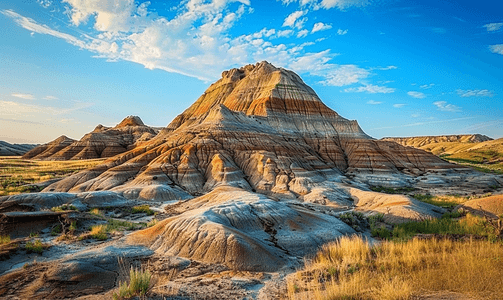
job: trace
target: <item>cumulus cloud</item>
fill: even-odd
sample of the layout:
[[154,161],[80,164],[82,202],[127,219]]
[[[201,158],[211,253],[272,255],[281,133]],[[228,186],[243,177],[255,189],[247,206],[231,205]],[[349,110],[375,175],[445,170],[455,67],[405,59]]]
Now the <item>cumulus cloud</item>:
[[488,23],[490,24],[486,24],[482,27],[485,27],[489,33],[490,32],[498,31],[503,27],[503,23]]
[[455,92],[461,97],[493,97],[494,95],[492,91],[486,89],[478,90],[480,89],[470,90],[463,90],[459,89]]
[[370,100],[366,103],[372,105],[377,105],[383,103],[379,101]]
[[23,99],[30,100],[35,100],[35,98],[32,94],[20,93],[12,93],[11,96]]
[[308,35],[309,31],[305,29],[304,30],[300,30],[297,35],[298,38],[304,37]]
[[489,48],[492,53],[500,54],[503,55],[503,44],[497,44],[495,45],[490,45]]
[[[332,61],[338,54],[327,49],[314,53],[304,50],[309,46],[324,40],[299,44],[288,39],[307,36],[310,31],[302,28],[306,19],[307,9],[298,10],[286,17],[284,30],[263,28],[259,31],[239,36],[232,35],[231,30],[242,16],[250,12],[249,0],[230,0],[206,1],[190,0],[182,2],[173,11],[173,15],[168,19],[149,9],[148,2],[140,4],[132,0],[64,0],[68,7],[67,14],[73,28],[60,27],[56,30],[9,10],[0,10],[0,12],[10,18],[20,26],[32,32],[49,35],[62,39],[71,44],[94,53],[94,57],[115,61],[123,60],[141,64],[149,69],[158,69],[194,77],[204,81],[212,81],[218,78],[223,70],[257,61],[266,60],[276,65],[291,69],[299,73],[306,73],[321,77],[320,83],[325,85],[342,86],[358,83],[368,77],[372,68],[365,69],[351,64],[340,65]],[[320,1],[300,1],[301,5],[314,5]],[[330,25],[324,24],[312,27],[320,30]]]
[[315,33],[315,32],[327,30],[332,28],[333,27],[329,24],[325,24],[321,22],[317,22],[319,23],[315,23],[311,32],[311,33]]
[[437,101],[433,103],[437,108],[438,110],[443,111],[454,112],[458,112],[462,109],[461,108],[455,105],[451,104],[449,104],[445,101]]
[[284,27],[288,27],[301,29],[306,21],[307,21],[307,18],[302,18],[306,13],[306,11],[300,10],[301,11],[296,11],[292,13],[286,17],[282,26]]
[[427,96],[423,93],[415,91],[409,91],[407,94],[412,97],[415,98],[422,99],[426,97]]
[[338,29],[337,32],[338,35],[344,35],[348,33],[348,32],[347,28],[346,30]]
[[381,86],[369,84],[355,88],[348,88],[343,91],[346,92],[364,92],[373,94],[378,93],[391,93],[395,92],[395,88],[390,88],[385,86]]

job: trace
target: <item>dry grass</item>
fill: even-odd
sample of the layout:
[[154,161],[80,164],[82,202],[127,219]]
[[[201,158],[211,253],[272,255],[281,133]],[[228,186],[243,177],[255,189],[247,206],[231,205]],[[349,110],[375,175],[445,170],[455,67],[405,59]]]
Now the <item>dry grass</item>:
[[107,226],[105,225],[97,225],[92,227],[90,232],[89,235],[93,238],[97,239],[98,240],[104,240],[108,239],[107,230]]
[[288,282],[288,295],[290,299],[410,299],[416,296],[430,292],[443,291],[457,292],[479,299],[503,299],[503,248],[501,244],[481,240],[455,241],[446,239],[438,240],[434,239],[426,240],[413,239],[403,243],[387,242],[372,246],[358,237],[343,237],[337,242],[324,246],[312,262],[308,262],[303,270],[292,275]]
[[19,157],[0,157],[0,196],[5,195],[16,194],[26,192],[35,192],[39,191],[23,187],[23,185],[41,182],[56,178],[60,178],[81,170],[93,167],[104,161],[104,159],[97,159],[73,161],[50,161],[26,160]]

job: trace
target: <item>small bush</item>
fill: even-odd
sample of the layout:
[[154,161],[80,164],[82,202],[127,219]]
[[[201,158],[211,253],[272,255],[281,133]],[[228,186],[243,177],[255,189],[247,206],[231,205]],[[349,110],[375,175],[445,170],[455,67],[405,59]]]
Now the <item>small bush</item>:
[[37,239],[33,242],[27,242],[25,246],[26,251],[29,253],[33,252],[41,254],[43,252],[44,248],[44,246],[41,241]]
[[64,204],[63,205],[51,208],[51,210],[55,212],[68,211],[76,211],[77,209],[74,205]]
[[0,235],[0,245],[5,244],[6,244],[10,243],[11,239],[10,236],[7,235],[3,236],[5,235]]
[[70,226],[69,229],[70,232],[74,232],[77,228],[77,223],[76,221],[72,221]]
[[128,298],[135,296],[143,297],[147,293],[150,286],[151,274],[148,270],[144,271],[140,269],[135,269],[131,267],[129,279],[129,285],[125,282],[120,283],[118,293],[113,293],[113,299],[118,300]]
[[150,209],[151,208],[147,205],[142,205],[138,206],[134,206],[132,209],[132,212],[133,214],[138,213],[146,213],[148,215],[153,215],[154,213],[154,211]]
[[90,234],[91,237],[96,239],[99,240],[104,240],[108,239],[108,236],[106,232],[106,225],[95,225],[97,226],[92,226]]
[[51,236],[56,236],[60,234],[61,234],[62,230],[62,228],[60,224],[57,225],[53,228],[51,232]]
[[31,238],[37,237],[40,235],[37,233],[31,232],[29,236]]

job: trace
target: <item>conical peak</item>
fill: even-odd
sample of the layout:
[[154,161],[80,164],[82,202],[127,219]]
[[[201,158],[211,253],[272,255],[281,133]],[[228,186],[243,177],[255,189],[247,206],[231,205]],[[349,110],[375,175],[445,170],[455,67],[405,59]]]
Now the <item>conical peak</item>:
[[131,115],[122,120],[116,127],[117,128],[131,126],[144,126],[144,124],[141,119],[141,118],[137,116]]

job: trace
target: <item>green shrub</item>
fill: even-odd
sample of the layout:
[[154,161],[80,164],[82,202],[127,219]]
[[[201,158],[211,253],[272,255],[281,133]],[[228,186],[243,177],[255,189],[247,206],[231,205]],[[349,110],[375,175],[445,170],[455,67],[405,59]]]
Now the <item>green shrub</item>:
[[3,236],[5,235],[0,235],[0,245],[5,244],[6,244],[10,243],[11,239],[10,236],[7,235]]
[[37,239],[33,242],[30,241],[26,243],[25,248],[28,253],[34,252],[37,253],[41,254],[43,252],[44,248],[44,246],[41,241]]
[[59,224],[54,227],[53,228],[51,232],[51,236],[55,236],[59,235],[62,231],[62,228],[60,224]]
[[77,209],[74,205],[64,204],[63,205],[51,208],[51,210],[55,212],[68,211],[76,211]]
[[92,226],[90,234],[91,237],[96,239],[99,240],[104,240],[108,239],[108,236],[106,232],[106,225],[94,225],[96,226]]

